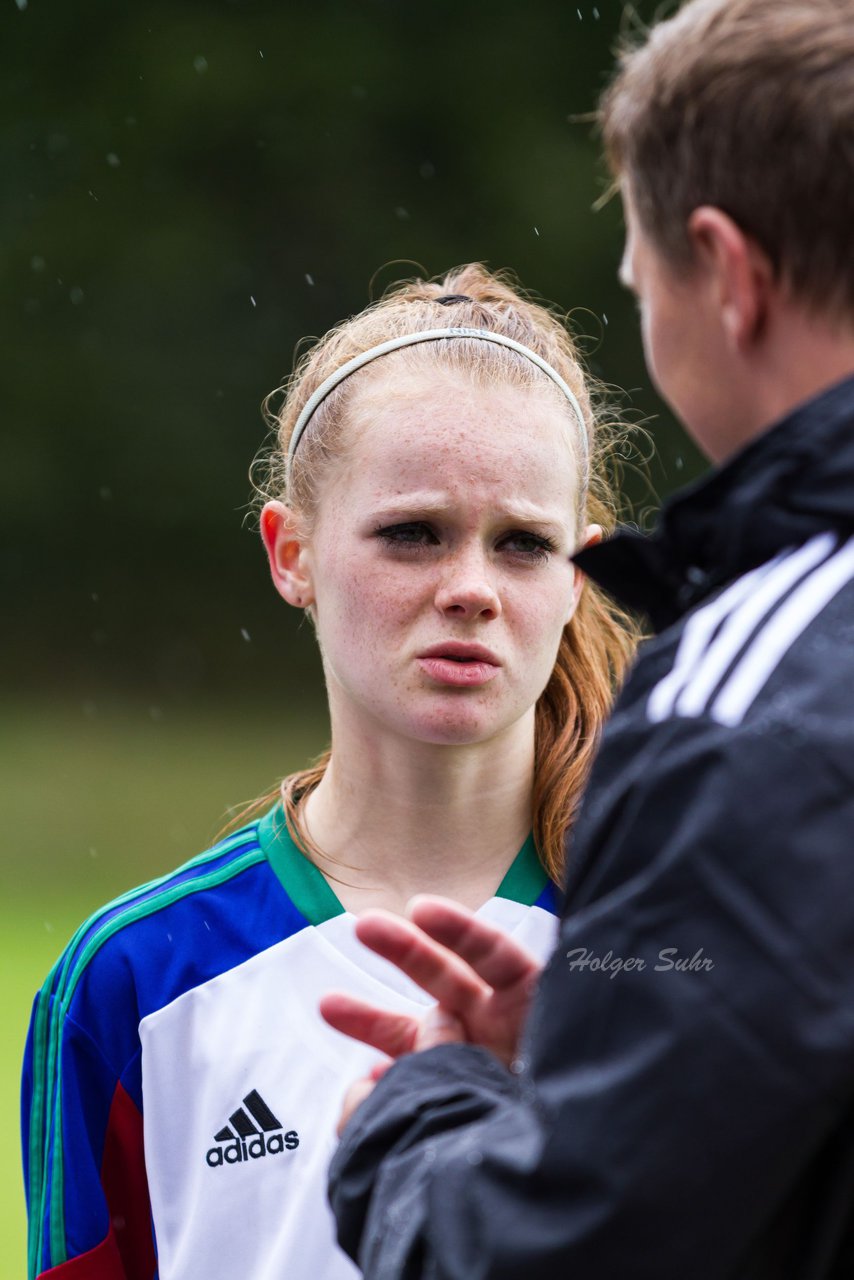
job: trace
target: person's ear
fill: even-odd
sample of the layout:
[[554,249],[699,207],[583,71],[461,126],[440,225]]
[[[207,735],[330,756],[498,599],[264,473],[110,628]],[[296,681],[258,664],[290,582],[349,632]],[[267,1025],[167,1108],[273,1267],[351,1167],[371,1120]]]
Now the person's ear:
[[261,512],[260,531],[267,554],[274,586],[284,600],[295,607],[306,608],[314,603],[313,585],[308,547],[293,510],[280,501],[268,501]]
[[[574,576],[571,605],[566,621],[569,622],[576,610],[586,581],[586,576],[579,567],[574,566]],[[594,523],[586,527],[576,549],[577,551],[590,546],[594,546],[602,540],[603,532],[602,527]]]
[[720,209],[712,206],[699,206],[688,218],[688,229],[695,260],[703,271],[719,313],[724,334],[731,347],[740,352],[747,350],[761,337],[766,325],[769,302],[775,286],[775,272],[769,257],[757,242],[740,228],[736,222]]

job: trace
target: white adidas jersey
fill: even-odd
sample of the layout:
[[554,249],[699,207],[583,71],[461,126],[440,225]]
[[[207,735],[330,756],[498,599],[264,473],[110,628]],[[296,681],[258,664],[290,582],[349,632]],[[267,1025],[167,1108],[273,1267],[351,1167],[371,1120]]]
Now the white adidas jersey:
[[[222,1274],[257,1280],[349,1280],[360,1273],[334,1242],[334,1222],[326,1200],[326,1171],[337,1141],[335,1131],[345,1092],[379,1058],[375,1051],[333,1031],[319,1018],[318,1003],[324,993],[337,988],[400,1012],[419,1014],[430,1000],[395,968],[364,948],[354,936],[354,916],[345,914],[303,930],[155,1012],[141,1023],[145,1148],[161,1280],[206,1280]],[[555,936],[555,918],[542,909],[494,897],[480,912],[544,960]],[[266,1131],[249,1115],[260,1136],[239,1138],[236,1127],[246,1097],[262,1099],[276,1124]],[[228,1128],[236,1137],[216,1143],[213,1133]]]
[[[36,1002],[28,1049],[24,1095],[30,1235],[29,1276],[39,1276],[72,1260],[111,1280],[185,1280],[237,1276],[244,1280],[343,1280],[358,1273],[336,1244],[326,1196],[326,1178],[344,1093],[379,1057],[373,1050],[333,1031],[321,1019],[317,1008],[322,995],[337,988],[389,1009],[420,1015],[430,1000],[402,974],[356,941],[354,924],[319,871],[292,845],[279,807],[166,878],[127,894],[86,921],[59,959]],[[546,959],[556,938],[555,898],[529,838],[481,915],[508,931],[538,958]]]

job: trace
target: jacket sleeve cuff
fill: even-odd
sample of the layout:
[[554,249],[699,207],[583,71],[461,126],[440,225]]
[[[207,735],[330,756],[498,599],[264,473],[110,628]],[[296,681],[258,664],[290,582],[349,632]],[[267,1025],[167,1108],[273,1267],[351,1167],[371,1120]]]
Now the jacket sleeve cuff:
[[467,1043],[440,1046],[401,1058],[378,1082],[371,1094],[358,1108],[344,1133],[329,1170],[328,1195],[337,1222],[339,1244],[356,1261],[381,1162],[393,1151],[400,1154],[436,1136],[484,1118],[503,1098],[518,1095],[518,1081],[485,1049]]

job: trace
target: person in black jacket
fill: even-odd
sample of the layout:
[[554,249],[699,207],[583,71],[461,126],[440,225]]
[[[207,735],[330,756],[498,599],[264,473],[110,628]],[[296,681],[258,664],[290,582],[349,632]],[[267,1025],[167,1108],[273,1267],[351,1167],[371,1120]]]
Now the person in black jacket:
[[341,1242],[369,1278],[641,1280],[836,1280],[854,1275],[854,253],[854,5],[851,0],[692,0],[623,59],[601,108],[605,144],[625,205],[627,240],[622,277],[639,298],[647,366],[662,394],[717,465],[708,478],[670,503],[650,539],[628,531],[575,559],[624,603],[645,611],[656,634],[643,648],[605,733],[569,851],[569,873],[559,946],[542,975],[508,938],[441,900],[415,900],[406,919],[374,912],[360,920],[359,934],[436,996],[436,1010],[422,1026],[335,994],[322,1005],[329,1022],[400,1059],[379,1079],[351,1089],[329,1187]]

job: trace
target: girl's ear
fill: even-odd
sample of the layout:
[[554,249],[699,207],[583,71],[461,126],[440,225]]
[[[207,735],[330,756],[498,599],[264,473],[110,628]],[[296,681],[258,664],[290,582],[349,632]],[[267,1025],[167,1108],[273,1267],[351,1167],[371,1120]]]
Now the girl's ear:
[[[575,566],[571,609],[567,618],[567,623],[573,615],[578,605],[586,579],[584,574],[579,568]],[[576,550],[595,545],[602,540],[603,532],[601,526],[593,524],[586,527],[579,545]]]
[[310,555],[307,542],[300,532],[297,519],[293,511],[281,501],[270,501],[265,504],[261,514],[260,526],[262,538],[267,554],[274,586],[284,600],[295,607],[306,608],[314,603],[313,585],[310,564]]

